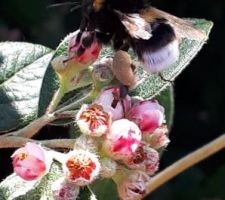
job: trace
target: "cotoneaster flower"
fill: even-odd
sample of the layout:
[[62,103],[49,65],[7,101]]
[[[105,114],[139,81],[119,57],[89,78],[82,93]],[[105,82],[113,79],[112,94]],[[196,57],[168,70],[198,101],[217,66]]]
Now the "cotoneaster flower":
[[129,158],[124,160],[124,163],[131,169],[136,169],[141,170],[145,172],[149,175],[153,175],[158,169],[159,165],[159,154],[157,151],[145,144],[141,144],[133,155],[133,156]]
[[133,122],[130,121],[126,119],[119,119],[121,120],[114,121],[112,124],[110,131],[106,136],[105,140],[103,142],[103,149],[108,156],[117,160],[124,159],[128,157],[131,157],[138,147],[141,141],[142,135],[141,137],[141,132],[137,125]]
[[83,105],[79,112],[78,113],[76,119],[76,121],[82,133],[88,135],[96,137],[99,137],[107,133],[111,124],[111,116],[106,112],[104,110],[102,106],[97,104],[93,104],[91,105]]
[[130,171],[130,173],[126,174],[123,179],[121,179],[118,181],[116,181],[118,193],[121,200],[139,200],[143,198],[143,197],[146,193],[146,184],[149,182],[150,178],[145,172],[139,171]]
[[167,127],[167,126],[164,125],[156,129],[153,133],[149,134],[144,134],[143,136],[143,140],[147,142],[151,147],[155,149],[166,148],[168,145],[170,141],[168,137],[168,133],[169,131]]
[[164,115],[164,108],[155,100],[147,100],[145,101],[140,101],[134,104],[130,110],[128,114],[128,119],[135,122],[139,127],[144,134],[147,133],[151,133],[161,126],[164,121],[165,116]]
[[126,114],[131,107],[131,99],[129,95],[126,95],[126,97],[122,99],[120,99],[120,88],[118,87],[112,87],[104,89],[103,89],[98,97],[96,98],[95,103],[102,105],[105,111],[111,114],[113,122],[114,121],[125,117],[124,114]]
[[80,187],[75,185],[74,183],[70,182],[69,182],[63,177],[62,177],[54,182],[53,183],[51,188],[53,193],[54,199],[55,200],[76,200],[79,194],[80,188]]
[[36,144],[32,143],[27,143],[24,147],[20,148],[14,152],[12,156],[11,156],[13,160],[13,167],[14,171],[18,176],[27,181],[30,181],[35,180],[41,177],[45,174],[47,168],[46,164],[46,160],[45,151],[42,147]]
[[67,156],[67,158],[63,166],[63,167],[67,180],[76,184],[77,185],[82,186],[90,184],[92,181],[98,177],[100,170],[100,163],[96,155],[93,153],[83,150],[74,150],[70,152],[69,152]]
[[96,38],[93,32],[89,32],[87,31],[81,32],[77,31],[74,35],[69,41],[69,47],[68,49],[70,58],[74,58],[75,61],[84,64],[90,64],[94,62],[98,57],[101,50],[101,45]]

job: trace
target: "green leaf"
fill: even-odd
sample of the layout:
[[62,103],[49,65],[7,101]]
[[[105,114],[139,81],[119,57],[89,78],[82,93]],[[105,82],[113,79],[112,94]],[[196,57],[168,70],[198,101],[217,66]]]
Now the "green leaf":
[[57,163],[55,160],[51,166],[49,173],[44,176],[41,180],[35,181],[25,181],[19,177],[14,174],[13,174],[8,177],[3,181],[0,184],[0,199],[3,200],[3,199],[10,200],[41,200],[39,199],[48,200],[54,200],[51,188],[52,183],[60,177],[62,173],[61,164]]
[[167,126],[170,128],[171,128],[173,122],[174,110],[174,96],[173,87],[171,86],[169,87],[168,87],[158,95],[155,97],[159,102],[165,109],[166,121]]
[[42,84],[43,76],[47,67],[52,56],[51,50],[43,46],[26,43],[18,42],[4,42],[0,44],[0,111],[0,132],[5,132],[25,125],[36,117],[37,112],[37,108],[41,84]]
[[[117,200],[119,199],[116,186],[114,182],[110,179],[101,179],[103,180],[98,180],[93,183],[91,187],[93,191],[96,196],[97,200]],[[83,198],[82,200],[84,200]]]

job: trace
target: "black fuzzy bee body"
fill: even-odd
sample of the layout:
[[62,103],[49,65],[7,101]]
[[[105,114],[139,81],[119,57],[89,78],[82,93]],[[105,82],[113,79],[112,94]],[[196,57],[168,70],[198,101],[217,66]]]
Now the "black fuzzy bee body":
[[137,54],[139,58],[144,64],[144,68],[151,73],[157,73],[174,63],[179,58],[179,41],[181,37],[186,37],[198,40],[206,36],[201,32],[194,28],[186,21],[164,12],[152,7],[146,6],[146,2],[143,0],[83,0],[82,13],[83,17],[80,29],[82,31],[92,31],[96,33],[97,38],[101,43],[106,44],[112,43],[115,50],[128,50],[130,46]]

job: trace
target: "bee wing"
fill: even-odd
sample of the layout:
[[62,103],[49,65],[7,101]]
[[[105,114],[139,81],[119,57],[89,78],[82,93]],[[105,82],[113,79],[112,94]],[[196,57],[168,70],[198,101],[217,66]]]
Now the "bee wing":
[[114,10],[115,13],[119,18],[126,29],[130,36],[137,39],[141,39],[146,40],[150,39],[152,35],[151,32],[151,28],[149,23],[144,20],[144,19],[140,17],[140,15],[136,13],[132,14],[125,14],[117,10]]
[[166,12],[165,12],[153,7],[151,7],[149,8],[144,10],[140,15],[142,18],[149,22],[154,22],[154,19],[159,18],[163,18],[167,20],[169,24],[173,27],[178,37],[191,39],[192,40],[198,40],[198,41],[202,40],[206,38],[206,34],[203,32],[197,29],[189,22],[178,17],[172,15]]

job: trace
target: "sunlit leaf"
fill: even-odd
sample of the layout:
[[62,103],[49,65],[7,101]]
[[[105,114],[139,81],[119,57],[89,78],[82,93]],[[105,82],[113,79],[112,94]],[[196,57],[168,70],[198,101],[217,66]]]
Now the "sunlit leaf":
[[36,118],[37,113],[37,109],[40,92],[41,85],[43,80],[43,76],[50,61],[52,56],[51,50],[43,46],[26,43],[14,42],[4,42],[0,44],[0,111],[0,132],[4,132],[10,130],[15,129],[24,125]]

